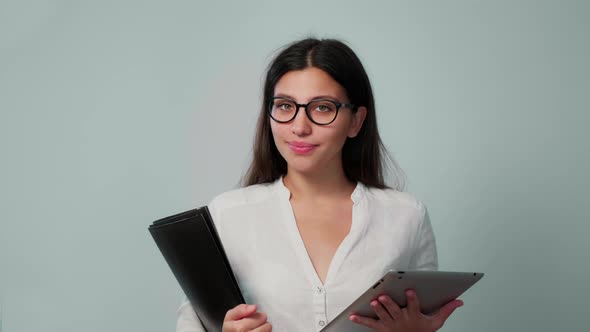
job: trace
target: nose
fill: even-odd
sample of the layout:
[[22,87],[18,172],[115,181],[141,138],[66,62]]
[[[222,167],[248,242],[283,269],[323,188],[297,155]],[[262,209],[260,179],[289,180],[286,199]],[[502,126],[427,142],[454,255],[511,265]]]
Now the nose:
[[306,136],[310,134],[312,128],[311,123],[305,111],[305,107],[301,106],[297,106],[299,111],[296,116],[291,123],[291,127],[292,133],[298,136]]

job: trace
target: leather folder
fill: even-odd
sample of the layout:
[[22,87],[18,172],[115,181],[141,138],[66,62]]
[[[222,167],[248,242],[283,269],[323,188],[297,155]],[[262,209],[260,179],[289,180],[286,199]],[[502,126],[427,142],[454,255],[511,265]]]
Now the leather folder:
[[194,309],[201,322],[208,332],[221,331],[225,315],[227,311],[244,302],[243,297],[235,278],[212,219],[207,206],[177,214],[155,221],[148,229],[170,268]]

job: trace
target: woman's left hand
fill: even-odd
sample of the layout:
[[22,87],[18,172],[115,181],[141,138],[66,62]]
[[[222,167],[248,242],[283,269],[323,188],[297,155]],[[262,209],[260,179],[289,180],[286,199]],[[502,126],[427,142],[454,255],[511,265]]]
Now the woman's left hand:
[[454,300],[446,304],[435,314],[431,316],[420,313],[419,301],[416,294],[413,290],[406,290],[407,302],[407,307],[402,309],[387,295],[382,295],[371,302],[371,306],[377,315],[378,319],[356,315],[352,315],[348,318],[354,322],[368,327],[376,331],[381,332],[434,332],[441,328],[447,319],[453,312],[457,308],[463,305],[462,300]]

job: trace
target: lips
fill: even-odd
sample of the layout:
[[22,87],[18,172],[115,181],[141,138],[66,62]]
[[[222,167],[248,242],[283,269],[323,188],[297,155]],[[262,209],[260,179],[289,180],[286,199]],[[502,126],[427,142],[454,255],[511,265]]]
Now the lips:
[[293,151],[298,154],[306,154],[310,152],[315,149],[318,145],[302,142],[288,142],[289,148]]

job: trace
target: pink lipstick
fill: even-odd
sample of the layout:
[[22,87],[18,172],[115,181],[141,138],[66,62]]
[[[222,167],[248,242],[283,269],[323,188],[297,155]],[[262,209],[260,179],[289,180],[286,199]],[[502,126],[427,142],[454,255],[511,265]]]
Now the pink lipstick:
[[317,147],[317,145],[301,142],[289,142],[288,144],[290,149],[296,153],[299,154],[307,154],[313,150]]

